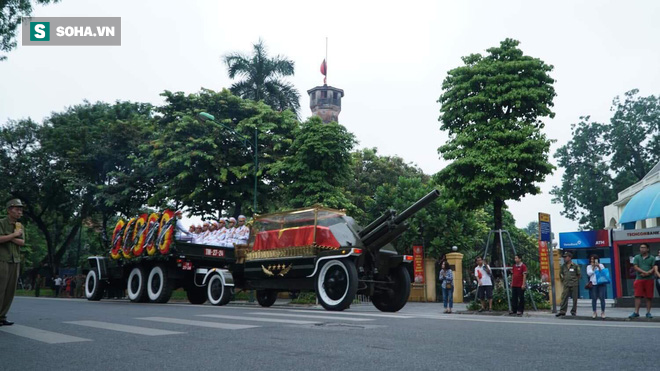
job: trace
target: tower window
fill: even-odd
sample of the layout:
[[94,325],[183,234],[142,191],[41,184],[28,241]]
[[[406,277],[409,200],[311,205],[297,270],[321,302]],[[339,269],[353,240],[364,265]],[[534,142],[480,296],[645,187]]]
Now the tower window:
[[327,91],[321,91],[321,97],[322,99],[326,99],[327,97]]
[[338,94],[339,93],[335,92],[333,94],[333,99],[337,100],[338,98]]

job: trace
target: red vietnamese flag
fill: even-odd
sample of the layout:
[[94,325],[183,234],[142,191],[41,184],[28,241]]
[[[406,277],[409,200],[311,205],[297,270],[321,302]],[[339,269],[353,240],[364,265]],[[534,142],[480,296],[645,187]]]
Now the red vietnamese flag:
[[326,84],[327,72],[327,64],[325,59],[324,59],[320,67],[320,72],[325,76],[324,79],[324,84]]

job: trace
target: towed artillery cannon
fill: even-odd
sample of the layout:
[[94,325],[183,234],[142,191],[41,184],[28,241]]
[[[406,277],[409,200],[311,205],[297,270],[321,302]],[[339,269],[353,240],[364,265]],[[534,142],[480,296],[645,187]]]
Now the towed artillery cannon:
[[439,197],[439,191],[434,190],[416,202],[400,214],[390,209],[363,229],[342,211],[317,207],[259,216],[255,217],[251,244],[245,248],[236,250],[239,263],[234,271],[237,286],[257,290],[257,299],[262,306],[269,306],[274,303],[278,291],[302,290],[316,292],[319,303],[327,310],[342,310],[347,308],[358,294],[367,296],[380,311],[396,312],[405,306],[410,293],[410,276],[405,264],[412,262],[412,257],[398,254],[390,244],[408,228],[407,219]]
[[264,307],[273,306],[279,292],[302,291],[314,291],[320,304],[327,310],[343,310],[348,308],[358,294],[368,296],[377,309],[387,312],[395,312],[404,307],[410,294],[411,281],[407,266],[412,260],[412,256],[398,254],[391,243],[409,228],[406,220],[439,197],[439,191],[434,190],[399,214],[391,209],[363,228],[343,211],[319,207],[313,207],[255,216],[249,241],[246,245],[224,246],[202,245],[174,239],[172,233],[174,229],[173,214],[167,211],[160,219],[143,216],[125,224],[118,223],[113,238],[112,260],[102,257],[89,257],[91,268],[86,281],[85,290],[88,300],[100,300],[105,288],[111,286],[127,291],[131,301],[168,302],[173,288],[184,287],[192,304],[201,304],[207,301],[216,306],[229,303],[234,288],[256,290],[257,301]]

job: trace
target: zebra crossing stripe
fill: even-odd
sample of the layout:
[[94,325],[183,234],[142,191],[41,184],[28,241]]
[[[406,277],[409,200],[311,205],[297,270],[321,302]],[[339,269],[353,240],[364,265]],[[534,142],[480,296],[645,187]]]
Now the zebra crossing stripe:
[[142,318],[137,318],[135,319],[143,320],[166,323],[193,326],[212,328],[221,329],[234,330],[254,328],[260,326],[249,325],[233,324],[213,322],[203,321],[190,320],[174,318],[158,317],[146,317]]
[[11,326],[4,326],[0,327],[0,331],[22,337],[50,344],[56,344],[78,342],[91,341],[91,339],[87,339],[68,335],[39,329],[15,324]]
[[233,320],[246,321],[266,322],[279,323],[289,324],[308,325],[320,323],[314,321],[294,320],[290,319],[268,318],[259,318],[239,316],[218,315],[214,314],[208,314],[206,315],[197,315],[203,317],[216,318]]
[[367,318],[353,318],[343,317],[341,318],[332,316],[316,315],[299,314],[279,313],[254,312],[253,312],[248,313],[252,315],[273,316],[289,317],[300,318],[321,319],[334,321],[338,320],[345,321],[373,321],[373,319]]
[[96,328],[109,330],[129,333],[150,336],[156,336],[169,335],[180,334],[183,332],[177,332],[157,329],[135,326],[124,325],[120,324],[103,322],[95,321],[72,321],[68,322],[64,322],[64,323]]

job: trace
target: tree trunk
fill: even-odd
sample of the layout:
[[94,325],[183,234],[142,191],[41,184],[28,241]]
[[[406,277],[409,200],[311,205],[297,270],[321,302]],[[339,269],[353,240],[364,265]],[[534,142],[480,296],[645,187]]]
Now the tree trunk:
[[491,253],[491,260],[492,266],[497,267],[502,267],[501,255],[501,251],[500,238],[504,237],[497,231],[501,231],[503,223],[502,220],[502,212],[504,205],[504,201],[497,197],[494,201],[494,229],[496,232],[494,235],[494,239],[495,239]]

